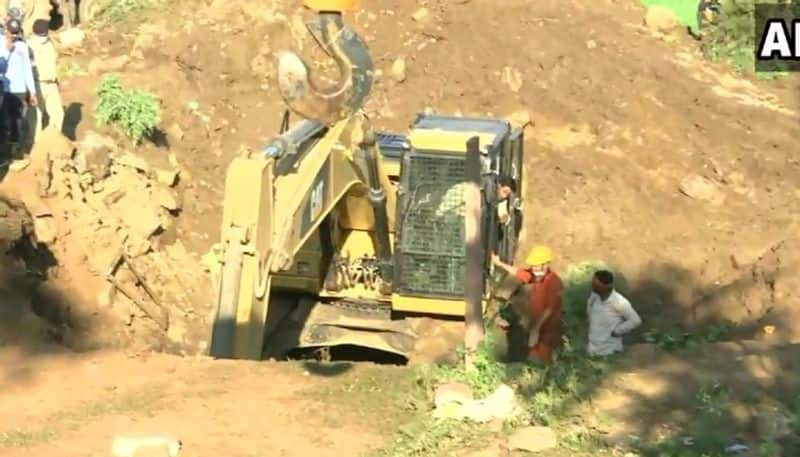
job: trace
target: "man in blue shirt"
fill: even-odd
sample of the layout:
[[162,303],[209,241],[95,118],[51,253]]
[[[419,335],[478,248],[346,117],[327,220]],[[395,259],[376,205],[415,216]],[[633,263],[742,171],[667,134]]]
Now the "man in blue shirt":
[[12,144],[17,143],[21,147],[17,150],[24,150],[30,133],[25,121],[28,106],[37,106],[36,89],[34,78],[30,51],[27,45],[22,39],[22,26],[18,20],[10,19],[6,25],[6,50],[7,62],[4,77],[4,90],[3,113],[8,126],[9,135],[8,140]]

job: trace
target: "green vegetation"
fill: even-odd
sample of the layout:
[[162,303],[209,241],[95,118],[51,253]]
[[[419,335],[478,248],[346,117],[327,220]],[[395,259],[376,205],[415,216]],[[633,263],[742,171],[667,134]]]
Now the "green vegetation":
[[[732,404],[733,394],[717,380],[700,389],[696,396],[696,414],[691,420],[682,437],[670,437],[653,444],[636,443],[634,446],[641,457],[725,457],[733,454],[727,448],[738,444],[731,432]],[[783,455],[795,455],[793,451],[789,451],[776,442],[766,441],[754,446],[751,453],[745,454],[757,457],[779,457]],[[797,426],[797,416],[800,411],[800,396],[794,406],[779,412],[790,418],[792,428]]]
[[96,14],[94,19],[100,22],[113,23],[124,21],[132,16],[150,8],[157,6],[163,0],[98,0],[99,3],[96,8]]
[[724,14],[723,20],[716,26],[711,28],[708,34],[705,38],[704,53],[710,60],[727,62],[740,72],[754,71],[754,56],[753,51],[755,47],[757,38],[754,34],[754,13],[756,4],[780,4],[786,2],[782,0],[729,0],[723,2]]
[[[570,455],[585,452],[589,455],[601,455],[606,449],[603,441],[578,423],[576,407],[584,401],[608,370],[610,360],[586,358],[580,344],[585,327],[585,307],[593,271],[608,266],[600,262],[586,262],[570,268],[564,276],[565,290],[563,299],[567,332],[564,346],[557,356],[558,362],[548,367],[534,362],[505,364],[496,360],[494,343],[490,337],[486,339],[478,352],[474,369],[466,370],[463,365],[453,366],[428,366],[417,370],[417,398],[426,398],[422,403],[418,399],[412,419],[400,429],[388,446],[375,454],[379,457],[435,456],[445,455],[457,449],[469,448],[481,442],[485,447],[487,440],[503,432],[493,432],[485,425],[476,425],[469,422],[453,420],[437,420],[431,416],[429,399],[434,387],[441,382],[456,381],[470,385],[478,398],[486,396],[503,383],[513,387],[522,395],[524,413],[514,422],[505,424],[506,431],[520,425],[531,424],[550,426],[559,433],[559,443]],[[625,289],[624,280],[620,280],[621,288]]]
[[671,330],[663,332],[655,330],[649,330],[644,335],[645,340],[649,342],[654,343],[661,349],[669,351],[679,349],[695,347],[699,344],[717,342],[725,339],[733,329],[733,325],[729,323],[722,323],[720,324],[712,325],[698,332],[688,332],[678,329]]
[[126,135],[137,145],[145,136],[150,135],[154,132],[161,120],[161,110],[159,100],[149,92],[135,89],[129,90],[124,88],[117,74],[107,74],[101,81],[96,92],[98,99],[95,115],[99,125],[117,124]]
[[[705,56],[710,60],[717,62],[724,62],[732,66],[736,71],[741,73],[754,71],[754,56],[753,52],[756,40],[754,33],[754,10],[756,4],[786,4],[786,0],[723,0],[721,3],[723,12],[719,23],[703,30],[702,47]],[[688,27],[696,34],[699,30],[697,11],[699,0],[641,0],[645,6],[661,5],[671,9],[680,23]],[[786,75],[782,73],[762,73],[758,77],[767,78],[774,78]]]

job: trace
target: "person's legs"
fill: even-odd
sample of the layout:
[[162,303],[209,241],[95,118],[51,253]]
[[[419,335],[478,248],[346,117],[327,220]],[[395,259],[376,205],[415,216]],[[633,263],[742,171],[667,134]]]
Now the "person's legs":
[[540,342],[534,346],[529,348],[528,355],[530,359],[536,359],[547,364],[551,364],[553,361],[553,350],[550,345]]
[[5,126],[8,133],[8,143],[18,143],[20,133],[19,131],[21,114],[22,114],[22,104],[20,99],[14,94],[7,93],[4,98],[3,111],[5,118]]
[[17,98],[19,106],[19,114],[17,118],[18,145],[17,149],[20,154],[26,154],[31,145],[31,136],[33,132],[31,127],[35,120],[30,119],[31,112],[28,108],[27,98],[27,94],[14,94],[14,97]]
[[63,128],[64,112],[63,102],[59,90],[58,85],[53,83],[42,84],[41,90],[43,98],[43,106],[47,113],[48,119],[47,126],[53,126],[58,132],[62,132]]

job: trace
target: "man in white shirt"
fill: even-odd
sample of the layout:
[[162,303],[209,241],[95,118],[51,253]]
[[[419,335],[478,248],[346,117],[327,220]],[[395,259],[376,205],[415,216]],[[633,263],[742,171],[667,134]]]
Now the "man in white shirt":
[[604,356],[623,351],[622,336],[639,326],[643,321],[634,309],[628,299],[614,289],[613,282],[614,278],[611,272],[604,270],[595,271],[592,283],[592,291],[587,303],[587,312],[589,323],[589,330],[587,352],[590,356]]

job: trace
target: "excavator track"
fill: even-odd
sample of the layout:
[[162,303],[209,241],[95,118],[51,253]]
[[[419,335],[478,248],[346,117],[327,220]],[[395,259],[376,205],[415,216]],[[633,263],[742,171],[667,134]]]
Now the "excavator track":
[[388,306],[365,302],[359,303],[352,300],[320,301],[313,298],[302,298],[292,299],[280,294],[274,294],[269,308],[278,315],[280,307],[291,306],[291,311],[282,314],[279,322],[274,322],[271,326],[274,332],[269,332],[266,340],[264,358],[281,358],[293,349],[320,348],[347,345],[368,348],[407,357],[413,351],[416,344],[417,336],[409,322],[405,320],[391,320],[391,310]]

